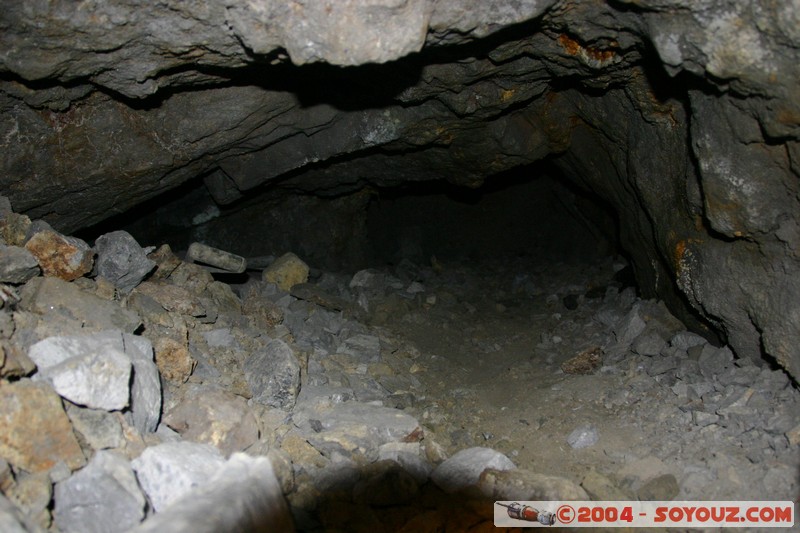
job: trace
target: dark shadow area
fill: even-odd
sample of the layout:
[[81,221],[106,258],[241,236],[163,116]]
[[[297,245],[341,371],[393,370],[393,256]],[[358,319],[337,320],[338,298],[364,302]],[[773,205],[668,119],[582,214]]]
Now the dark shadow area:
[[[122,213],[110,217],[97,224],[76,231],[74,235],[92,244],[96,238],[106,233],[120,229],[129,228],[138,224],[143,224],[154,229],[153,237],[161,237],[161,241],[154,240],[150,241],[147,234],[140,234],[138,238],[144,238],[141,245],[168,243],[172,245],[177,241],[185,242],[188,247],[188,241],[180,236],[187,226],[191,226],[191,218],[201,212],[204,207],[196,203],[198,192],[202,193],[205,189],[202,180],[202,176],[188,181],[164,193],[145,201]],[[197,207],[189,212],[175,211],[178,206],[188,206],[193,204]],[[170,218],[169,213],[175,215]]]
[[471,189],[439,181],[417,182],[391,188],[380,188],[368,184],[356,185],[355,191],[344,194],[323,196],[273,185],[228,206],[217,205],[199,178],[82,232],[77,235],[90,243],[104,233],[124,228],[144,246],[168,243],[175,251],[185,250],[195,240],[249,258],[279,256],[291,250],[318,268],[350,272],[376,264],[396,265],[404,259],[428,265],[432,257],[442,261],[493,262],[509,258],[530,258],[550,263],[579,263],[622,254],[619,244],[617,215],[611,207],[596,195],[578,188],[549,163],[528,165],[490,177],[481,188]]
[[493,498],[481,495],[477,488],[450,494],[446,493],[430,481],[419,484],[405,471],[387,461],[382,461],[368,466],[360,471],[344,474],[341,479],[331,481],[333,487],[322,493],[309,511],[295,508],[294,524],[296,531],[306,533],[330,531],[362,532],[366,533],[381,532],[458,531],[486,531],[493,530],[495,506]]
[[368,229],[372,254],[384,263],[395,264],[403,259],[426,262],[432,256],[442,260],[479,262],[496,260],[504,256],[545,258],[549,261],[570,263],[588,261],[603,256],[619,254],[617,221],[614,211],[598,197],[578,189],[549,165],[526,166],[489,178],[480,189],[468,189],[441,182],[415,184],[391,189],[381,189],[368,208]]

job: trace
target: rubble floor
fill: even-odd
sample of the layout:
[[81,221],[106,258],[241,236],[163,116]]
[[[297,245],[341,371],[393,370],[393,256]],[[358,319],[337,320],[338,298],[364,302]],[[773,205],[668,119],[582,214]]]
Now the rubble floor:
[[[488,447],[506,454],[520,469],[566,479],[583,488],[593,500],[796,500],[800,462],[797,439],[799,392],[783,372],[760,362],[737,360],[725,347],[715,347],[690,332],[658,302],[639,300],[633,287],[624,288],[614,276],[623,265],[610,258],[580,264],[544,263],[518,258],[489,263],[439,262],[409,273],[401,267],[374,270],[392,279],[418,279],[426,289],[409,300],[368,300],[370,332],[381,339],[382,352],[387,360],[399,353],[414,358],[409,370],[418,381],[411,404],[402,407],[425,428],[424,447],[441,446],[447,457],[472,446]],[[474,518],[463,530],[491,530],[487,502],[452,496],[440,503],[437,512],[447,515],[447,506],[470,508]],[[358,527],[364,522],[324,518],[330,507],[319,506],[326,526]],[[682,362],[699,357],[704,372],[681,373]],[[648,353],[648,344],[633,340],[647,337],[648,331],[656,331],[656,345],[663,353]],[[699,344],[669,361],[683,338]],[[422,491],[419,506],[430,506],[431,492]],[[462,530],[448,522],[430,531]],[[643,330],[636,328],[630,316],[641,316]],[[586,440],[569,441],[584,427]],[[708,354],[721,356],[714,367]],[[529,485],[531,495],[544,489]]]
[[[765,422],[798,402],[798,392],[781,372],[759,364],[763,374],[773,376],[776,396],[769,393],[771,409],[751,413],[762,421],[749,427],[719,415],[717,422],[699,428],[690,408],[691,400],[672,390],[678,382],[670,372],[650,376],[646,368],[653,358],[627,350],[614,361],[603,361],[591,373],[569,374],[561,366],[571,358],[615,344],[615,331],[597,320],[597,315],[612,299],[622,300],[619,314],[625,314],[636,300],[630,287],[619,296],[611,258],[592,264],[537,264],[521,259],[482,265],[456,264],[437,265],[436,273],[425,279],[426,293],[437,297],[405,315],[391,315],[383,326],[395,338],[416,348],[424,393],[409,411],[432,430],[449,453],[471,446],[486,446],[505,453],[520,468],[574,480],[597,498],[614,499],[623,496],[632,499],[796,499],[800,458],[796,441],[788,446],[783,435],[769,436],[759,431]],[[589,426],[599,438],[590,446],[573,448],[567,441],[571,431]],[[678,487],[652,482],[672,475]],[[605,493],[595,474],[614,488]],[[566,308],[564,298],[571,295],[574,310]],[[735,361],[736,366],[751,367],[750,361]],[[664,320],[674,327],[674,318],[665,313]],[[732,394],[731,386],[715,388]]]
[[[18,445],[0,470],[1,490],[27,518],[28,532],[74,530],[90,500],[105,501],[90,510],[106,520],[116,520],[117,508],[132,512],[131,524],[157,516],[175,499],[192,500],[191,487],[146,458],[166,458],[177,472],[191,473],[196,459],[210,469],[239,453],[269,457],[278,496],[282,493],[298,531],[353,532],[420,532],[493,531],[494,500],[796,500],[800,491],[800,392],[786,373],[763,362],[737,359],[730,350],[689,331],[660,302],[638,298],[634,287],[624,285],[624,260],[609,258],[560,264],[544,254],[476,261],[409,261],[345,274],[312,270],[309,282],[287,284],[269,279],[276,272],[304,282],[309,268],[297,258],[275,261],[264,271],[232,279],[178,259],[167,246],[148,254],[153,263],[124,292],[100,275],[89,274],[71,281],[38,275],[12,291],[15,301],[0,312],[7,371],[16,373],[0,384],[8,397],[31,398],[49,394],[54,419],[27,433],[28,419],[6,409]],[[130,409],[106,403],[107,389],[95,385],[116,375],[102,364],[85,371],[79,391],[92,401],[59,399],[44,377],[68,367],[48,364],[48,357],[86,345],[79,352],[105,349],[112,340],[121,358],[137,350],[153,376],[138,369],[117,387],[135,398]],[[132,497],[82,492],[86,475],[110,476],[116,465],[127,472]],[[62,463],[52,468],[33,463],[41,446],[48,451],[55,434],[73,438],[55,450]],[[58,388],[61,396],[76,394],[71,388]],[[210,459],[197,459],[198,445]],[[209,476],[195,473],[201,486]],[[219,471],[237,476],[229,465]]]

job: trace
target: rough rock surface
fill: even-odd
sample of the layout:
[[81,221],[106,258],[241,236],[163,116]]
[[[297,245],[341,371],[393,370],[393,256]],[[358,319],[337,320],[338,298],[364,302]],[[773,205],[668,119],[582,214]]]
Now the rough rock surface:
[[23,299],[21,307],[26,310],[43,316],[78,321],[87,331],[99,331],[111,329],[119,329],[125,332],[134,332],[141,324],[141,320],[136,313],[92,294],[85,294],[78,287],[57,278],[47,278],[37,277],[25,285],[21,295]]
[[38,370],[33,379],[46,381],[63,397],[79,405],[108,410],[119,410],[128,406],[130,395],[129,384],[131,380],[132,366],[130,358],[105,339],[94,337],[51,337],[33,345],[29,351],[29,357],[36,363]]
[[494,2],[353,0],[348,2],[238,3],[193,2],[179,8],[156,6],[144,15],[132,1],[120,0],[86,9],[64,0],[46,6],[12,5],[1,14],[0,102],[3,151],[0,188],[18,212],[45,218],[62,232],[85,227],[202,174],[214,201],[192,219],[200,226],[254,187],[279,178],[292,189],[346,192],[369,182],[380,186],[441,178],[473,187],[498,172],[555,155],[554,164],[571,180],[609,202],[620,216],[622,244],[630,255],[644,295],[660,295],[681,318],[720,333],[737,355],[759,359],[764,351],[796,376],[800,374],[799,284],[797,178],[800,128],[798,7],[793,2],[758,5],[729,1],[689,4],[681,0],[562,4],[552,1]]
[[138,285],[141,280],[151,272],[155,266],[155,262],[146,257],[146,253],[129,233],[122,231],[116,231],[100,236],[95,242],[95,249],[97,254],[96,267],[98,275],[110,281],[121,291],[127,294]]
[[[0,337],[4,354],[30,353],[34,362],[0,378],[0,523],[10,531],[56,527],[63,531],[226,531],[261,527],[258,519],[270,516],[272,529],[360,531],[481,530],[491,527],[494,499],[559,499],[786,499],[796,492],[800,439],[800,395],[784,371],[759,365],[686,330],[661,302],[641,299],[612,276],[621,259],[601,257],[567,266],[546,254],[494,256],[487,262],[410,262],[346,274],[317,271],[302,289],[291,293],[255,278],[231,287],[197,266],[174,259],[164,249],[156,255],[159,270],[125,297],[96,272],[72,281],[41,277],[28,280],[0,311]],[[119,412],[116,403],[89,408],[61,399],[48,380],[31,380],[68,360],[102,352],[124,358],[132,366],[131,405]],[[167,379],[153,361],[153,342],[166,338],[192,355],[181,379]],[[144,325],[134,333],[95,330],[115,316],[114,308]],[[581,354],[593,354],[593,363],[572,374],[563,370]],[[107,370],[97,365],[85,368],[87,382],[101,380]],[[255,310],[268,302],[283,321],[267,320]],[[105,316],[90,311],[101,304]],[[243,306],[234,291],[247,295]]]
[[[465,485],[477,484],[484,494],[580,493],[578,480],[593,498],[793,499],[798,492],[800,336],[800,230],[798,191],[800,148],[800,9],[796,2],[641,0],[598,2],[435,0],[357,0],[160,3],[143,10],[137,0],[8,2],[0,15],[0,242],[14,251],[3,256],[0,292],[0,522],[10,530],[48,528],[52,517],[80,499],[52,489],[97,472],[83,464],[106,448],[142,468],[137,480],[158,513],[152,530],[180,530],[159,515],[170,498],[187,488],[253,496],[245,485],[226,490],[250,463],[245,460],[216,478],[206,466],[225,463],[216,448],[189,442],[160,421],[161,414],[188,409],[185,383],[224,391],[240,413],[245,402],[259,432],[247,453],[269,455],[299,530],[488,530],[487,502],[448,498],[430,478],[464,449],[488,449],[524,468],[497,474],[480,460],[468,466]],[[619,241],[636,276],[639,293],[612,283],[609,260],[572,271],[547,254],[492,257],[488,264],[456,264],[427,254],[370,270],[358,250],[372,238],[363,213],[390,187],[440,179],[466,188],[499,181],[513,168],[527,174],[555,172],[575,190],[606,201],[618,222]],[[141,204],[173,190],[179,194],[141,222],[159,228],[149,245],[175,235],[241,254],[260,270],[289,249],[310,262],[309,282],[288,293],[272,284],[238,278],[238,295],[200,266],[183,262],[164,246],[149,256],[158,268],[148,275],[136,245],[139,268],[92,269],[94,251],[73,233]],[[118,350],[134,359],[131,407],[124,414],[67,406],[24,354],[46,339],[91,335],[117,329]],[[226,411],[196,410],[174,423],[185,434],[228,447],[214,436]],[[189,493],[175,519],[186,525],[197,510]],[[135,489],[116,492],[115,505],[139,500]],[[317,271],[326,255],[339,261],[335,273]],[[245,414],[247,433],[225,452],[253,439],[252,419]],[[163,349],[158,369],[151,365],[151,344]],[[248,359],[278,345],[280,357]],[[588,440],[568,438],[573,431],[589,427]],[[655,297],[703,337],[691,334]],[[590,364],[563,364],[591,352]],[[165,450],[158,469],[144,463]],[[136,400],[137,374],[148,393]],[[449,237],[446,224],[430,223],[435,231]],[[423,240],[412,234],[404,253]],[[586,233],[603,233],[583,218]],[[208,521],[216,531],[237,528]],[[102,375],[95,365],[82,375]]]
[[17,284],[22,283],[39,274],[39,265],[34,256],[27,250],[21,247],[0,245],[0,282]]
[[36,259],[45,275],[57,277],[69,281],[79,278],[91,270],[94,262],[93,254],[88,244],[77,238],[64,236],[57,232],[49,230],[37,232],[27,240],[25,247]]
[[244,450],[256,442],[259,436],[257,420],[242,397],[217,389],[196,386],[188,389],[181,402],[165,414],[163,422],[176,431],[185,439],[195,442],[210,444],[216,447],[226,456]]
[[271,341],[261,350],[249,356],[244,363],[243,371],[255,401],[273,407],[291,408],[294,404],[298,393],[300,382],[300,365],[292,349],[283,340],[276,339]]
[[432,473],[431,477],[434,483],[446,492],[456,492],[478,484],[482,474],[486,469],[503,470],[508,470],[516,468],[513,462],[503,454],[489,448],[479,448],[475,447],[459,451],[439,465]]
[[11,464],[30,472],[47,471],[60,461],[75,469],[85,464],[85,460],[57,394],[46,384],[24,380],[14,383],[0,384],[0,395],[3,399],[0,403],[0,414],[5,430],[0,441],[0,452],[3,458]]
[[210,445],[188,442],[167,442],[147,449],[131,464],[143,489],[155,511],[163,510],[172,502],[187,494],[194,488],[201,486],[217,471],[224,461],[218,450]]
[[145,508],[145,499],[140,489],[128,460],[121,456],[110,452],[98,451],[87,466],[63,481],[55,485],[56,506],[54,512],[55,523],[61,531],[107,532],[124,532],[137,525],[144,518]]
[[309,271],[308,265],[293,253],[290,252],[278,258],[263,271],[263,281],[274,283],[283,290],[289,292],[293,286],[307,282]]
[[200,489],[176,500],[167,510],[132,531],[136,533],[155,533],[166,531],[181,533],[213,533],[221,531],[273,531],[283,533],[294,531],[292,520],[270,460],[264,457],[252,457],[242,454],[234,454]]

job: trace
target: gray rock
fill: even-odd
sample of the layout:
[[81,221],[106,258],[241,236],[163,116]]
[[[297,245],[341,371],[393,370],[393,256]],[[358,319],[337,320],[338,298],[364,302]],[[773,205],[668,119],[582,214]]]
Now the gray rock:
[[786,433],[797,427],[800,423],[800,412],[796,409],[790,411],[788,409],[776,413],[769,417],[766,421],[764,428],[767,432],[774,434],[781,434]]
[[678,359],[688,359],[688,353],[684,350],[671,346],[666,346],[660,351],[661,355],[668,357],[674,357]]
[[710,379],[717,375],[722,374],[733,365],[734,357],[732,351],[727,347],[717,348],[707,343],[703,348],[698,360],[699,369],[703,376]]
[[691,359],[681,359],[678,364],[678,368],[675,375],[680,379],[688,383],[695,383],[703,379],[703,377],[700,373],[698,361]]
[[747,366],[743,367],[731,366],[716,376],[718,380],[722,385],[734,385],[745,386],[754,383],[760,373],[760,368],[753,366]]
[[703,337],[697,334],[687,331],[683,331],[675,334],[670,340],[670,345],[677,348],[685,351],[694,346],[703,346],[709,342]]
[[201,296],[207,288],[214,280],[212,274],[202,267],[192,263],[181,262],[171,274],[169,278],[170,282],[176,286],[184,289],[194,296],[197,297]]
[[235,454],[198,488],[173,500],[169,507],[150,518],[130,533],[216,533],[226,531],[266,531],[280,533],[288,533],[294,531],[291,514],[282,493],[281,488],[269,459],[265,457],[252,457],[242,454]]
[[161,386],[158,371],[153,360],[153,349],[148,339],[116,331],[104,331],[85,336],[73,337],[50,337],[32,346],[28,353],[39,368],[38,377],[51,383],[62,396],[78,404],[100,409],[113,410],[121,409],[129,405],[132,422],[141,433],[153,432],[157,426],[161,410]]
[[205,485],[224,463],[224,459],[217,449],[209,445],[190,442],[167,442],[145,449],[143,453],[131,463],[141,486],[147,496],[155,511],[159,512],[194,489]]
[[81,290],[74,284],[54,277],[36,278],[29,281],[21,291],[22,301],[20,305],[22,309],[42,315],[46,317],[52,314],[56,314],[80,321],[88,331],[98,331],[112,329],[119,329],[130,334],[138,329],[141,324],[141,320],[135,312],[121,307],[118,303],[105,300]]
[[41,531],[32,525],[28,526],[26,523],[26,517],[0,492],[0,531],[7,533],[31,533]]
[[659,332],[651,328],[650,330],[646,330],[633,341],[631,348],[635,353],[650,357],[658,355],[666,345],[666,341]]
[[[731,391],[717,404],[715,412],[721,416],[720,424],[724,427],[728,427],[735,423],[739,426],[742,431],[748,431],[754,428],[757,422],[761,420],[759,415],[763,415],[763,411],[760,413],[757,405],[751,401],[754,395],[754,390],[749,388],[737,387],[733,387]],[[767,408],[770,406],[766,405],[763,407]]]
[[490,448],[474,447],[459,451],[436,467],[431,474],[431,480],[440,488],[450,494],[477,485],[481,475],[486,469],[503,470],[511,470],[516,468],[513,462],[503,454]]
[[6,490],[6,495],[26,517],[35,523],[43,525],[49,524],[50,520],[49,508],[53,492],[49,475],[45,472],[30,474],[22,472],[17,476],[16,483]]
[[720,418],[719,415],[698,410],[694,410],[696,411],[692,411],[692,422],[696,425],[700,427],[704,427],[718,422]]
[[[293,416],[294,423],[304,429],[307,441],[324,454],[329,455],[337,452],[346,456],[355,455],[363,455],[374,456],[381,445],[392,442],[414,442],[422,439],[422,431],[417,420],[408,414],[398,410],[380,406],[350,401],[331,405],[320,404],[309,406],[298,406]],[[319,421],[316,431],[312,426],[311,420]]]
[[242,303],[238,296],[233,291],[229,284],[218,281],[212,281],[206,288],[206,292],[217,307],[220,315],[231,315],[236,316],[241,314],[242,310]]
[[679,398],[683,400],[688,399],[689,395],[688,389],[688,385],[683,381],[679,381],[671,387],[672,392]]
[[132,359],[134,374],[131,388],[130,411],[132,425],[142,434],[149,433],[156,430],[161,415],[162,399],[162,391],[158,368],[154,360],[154,351],[150,340],[144,337],[127,334],[120,336],[125,353]]
[[349,283],[349,288],[361,288],[370,289],[381,288],[382,282],[381,273],[373,269],[366,269],[358,271],[354,274]]
[[8,197],[4,196],[0,196],[0,221],[4,221],[8,216],[13,214],[13,210],[12,205]]
[[753,388],[760,390],[769,390],[776,394],[789,388],[790,384],[789,379],[785,373],[779,370],[774,370],[767,368],[763,368],[757,380],[752,384]]
[[301,390],[297,400],[297,406],[295,410],[295,421],[306,419],[306,414],[313,412],[313,417],[334,405],[353,400],[354,396],[352,389],[348,387],[325,385],[306,385]]
[[115,452],[98,451],[86,467],[55,486],[55,522],[59,529],[65,533],[89,533],[124,532],[139,524],[145,515],[145,501],[128,460]]
[[0,244],[0,282],[4,283],[21,284],[36,276],[40,273],[40,269],[37,260],[27,249],[16,246],[8,246]]
[[124,443],[121,424],[114,414],[101,410],[83,408],[69,404],[66,410],[75,431],[79,433],[90,447],[95,450],[121,447]]
[[293,407],[295,403],[300,383],[300,365],[292,349],[284,342],[278,339],[273,339],[264,348],[251,355],[245,362],[243,368],[244,374],[253,396],[253,400],[268,406],[287,409]]
[[647,372],[650,376],[656,376],[661,375],[671,370],[677,369],[679,365],[679,361],[674,357],[669,357],[664,356],[660,357],[654,357],[648,361]]
[[[138,285],[131,296],[135,298],[144,295],[152,299],[165,310],[193,317],[202,317],[207,315],[208,311],[199,297],[188,288],[182,286],[146,281]],[[154,314],[156,310],[152,308],[152,304],[148,302],[141,302],[140,306]],[[199,282],[203,287],[202,291],[207,285]],[[190,287],[192,282],[186,282]],[[182,270],[178,268],[176,272]]]
[[354,361],[365,363],[376,361],[380,358],[380,341],[378,337],[371,335],[356,334],[346,339],[336,352],[338,353],[345,354],[351,357]]
[[792,491],[797,489],[799,484],[797,478],[796,469],[787,465],[777,465],[769,467],[763,478],[763,482],[765,490],[765,494],[780,494],[784,491]]
[[613,330],[618,344],[623,347],[629,346],[633,341],[637,337],[645,330],[646,323],[642,318],[639,304],[635,304],[633,308],[621,319],[616,324]]
[[593,318],[596,321],[607,328],[613,328],[622,318],[620,311],[614,307],[604,306],[596,312]]
[[210,348],[222,348],[241,349],[240,345],[230,328],[220,328],[204,332],[201,334]]
[[63,397],[77,404],[93,408],[109,410],[119,410],[128,406],[130,395],[129,385],[132,367],[130,358],[118,349],[118,345],[109,341],[105,335],[77,337],[51,337],[34,344],[29,351],[29,357],[37,364],[38,370],[32,379],[46,381]]
[[568,444],[574,449],[579,449],[592,446],[599,440],[599,435],[595,427],[591,425],[584,425],[573,430],[567,437]]
[[[308,358],[307,373],[307,386],[317,387],[327,384],[329,380],[326,374],[325,369],[318,359],[314,355]],[[319,354],[319,350],[317,350],[315,354]]]
[[692,346],[687,349],[687,357],[694,361],[698,360],[703,350],[707,344],[697,344],[699,345]]
[[148,258],[145,252],[134,238],[127,231],[116,231],[99,236],[94,244],[97,255],[95,265],[98,275],[108,280],[123,293],[127,294],[141,282],[155,267],[156,263]]
[[368,375],[351,375],[348,380],[350,384],[356,399],[361,402],[365,402],[379,401],[383,400],[389,396],[389,392],[377,381]]

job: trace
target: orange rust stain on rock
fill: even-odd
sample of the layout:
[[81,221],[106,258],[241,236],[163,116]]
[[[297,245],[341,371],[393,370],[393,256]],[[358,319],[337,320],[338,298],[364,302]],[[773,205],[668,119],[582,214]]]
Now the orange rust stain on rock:
[[567,35],[562,33],[558,38],[558,41],[568,54],[573,55],[577,55],[580,51],[582,47],[579,43]]
[[[558,41],[568,54],[573,55],[578,55],[582,52],[591,59],[602,62],[606,61],[614,57],[617,53],[612,49],[600,49],[592,47],[584,47],[576,40],[563,33],[558,36]],[[613,47],[619,45],[614,40],[608,44]]]
[[679,274],[682,270],[684,257],[689,249],[690,245],[702,243],[702,239],[690,238],[685,239],[681,239],[676,242],[673,252],[673,260],[675,272]]
[[510,100],[515,96],[516,90],[512,89],[508,90],[503,90],[501,93],[501,100],[502,102],[506,102]]
[[77,239],[64,236],[55,232],[46,230],[35,234],[25,245],[26,249],[34,255],[45,276],[57,277],[68,281],[72,281],[91,271],[94,264],[94,253],[85,243]]
[[687,240],[679,240],[676,244],[674,250],[673,259],[676,270],[680,270],[680,264],[683,257],[686,251],[687,244]]

